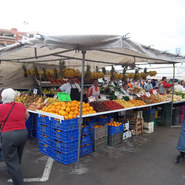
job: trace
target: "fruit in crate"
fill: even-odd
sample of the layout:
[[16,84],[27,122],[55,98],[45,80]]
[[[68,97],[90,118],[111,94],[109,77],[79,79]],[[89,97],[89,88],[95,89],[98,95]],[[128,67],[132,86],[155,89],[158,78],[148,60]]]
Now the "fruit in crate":
[[125,101],[126,100],[112,100],[118,103],[124,107],[125,108],[135,107],[135,105],[133,103]]
[[33,102],[29,105],[28,110],[33,110],[31,111],[40,110],[46,105],[44,102],[46,98],[47,97],[40,97],[37,101]]
[[111,122],[107,123],[107,125],[112,126],[118,127],[119,126],[123,123],[119,122],[113,121],[115,122]]
[[110,110],[114,110],[121,109],[125,108],[123,106],[114,101],[104,101],[100,103],[109,109]]
[[128,101],[136,106],[139,106],[146,105],[146,103],[140,100],[139,100],[131,99],[133,100],[130,100]]
[[90,104],[96,112],[101,112],[108,111],[110,110],[99,102],[90,102]]
[[[75,100],[74,101],[68,102],[56,102],[52,103],[48,106],[46,106],[41,110],[47,112],[54,114],[60,115],[65,117],[65,120],[72,119],[76,118],[79,114],[80,116],[80,102],[79,102]],[[88,103],[84,103],[83,101],[82,110],[82,115],[90,114],[95,113],[97,112],[95,111],[94,111],[93,107],[91,107]]]

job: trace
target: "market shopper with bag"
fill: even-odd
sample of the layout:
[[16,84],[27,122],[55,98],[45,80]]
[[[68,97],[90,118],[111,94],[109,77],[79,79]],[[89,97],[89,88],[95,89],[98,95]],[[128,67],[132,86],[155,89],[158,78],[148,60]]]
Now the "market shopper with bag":
[[161,82],[158,84],[159,94],[165,95],[163,94],[167,93],[168,94],[169,93],[168,88],[170,88],[174,85],[172,84],[168,84],[167,82],[167,78],[165,77],[163,77]]
[[29,114],[23,104],[19,103],[15,103],[16,92],[13,89],[9,88],[8,89],[4,89],[1,95],[2,97],[3,104],[0,105],[0,113],[1,133],[1,137],[2,147],[3,157],[5,161],[8,171],[9,175],[10,174],[13,181],[14,185],[23,185],[23,179],[22,174],[20,168],[21,161],[24,147],[27,141],[28,136],[28,132],[26,128],[25,121],[29,118]]

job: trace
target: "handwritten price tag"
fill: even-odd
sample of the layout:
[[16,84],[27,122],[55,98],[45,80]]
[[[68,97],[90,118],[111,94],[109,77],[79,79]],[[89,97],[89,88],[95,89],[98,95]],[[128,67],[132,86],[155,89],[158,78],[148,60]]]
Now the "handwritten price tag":
[[157,91],[155,90],[153,90],[153,94],[157,94]]
[[56,99],[59,97],[56,95],[55,94],[53,98]]
[[145,93],[147,97],[150,97],[152,95],[148,92]]
[[128,97],[132,100],[133,98],[133,96]]
[[39,89],[34,89],[33,92],[35,94],[37,94],[38,90]]
[[92,102],[96,101],[96,98],[92,96],[88,97],[88,99],[91,103]]
[[20,96],[20,91],[16,91],[16,96]]
[[59,101],[71,101],[70,94],[65,92],[59,92],[57,93]]
[[137,97],[141,97],[141,95],[139,93],[135,95],[139,96]]
[[144,93],[142,92],[139,94],[142,96],[144,96]]
[[47,103],[49,98],[47,98],[46,100],[45,98],[44,104]]
[[106,96],[99,96],[103,99],[107,99]]

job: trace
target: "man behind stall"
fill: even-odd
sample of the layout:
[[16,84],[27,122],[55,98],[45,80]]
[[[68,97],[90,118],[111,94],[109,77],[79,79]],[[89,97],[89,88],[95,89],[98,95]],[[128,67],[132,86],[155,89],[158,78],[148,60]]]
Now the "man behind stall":
[[174,85],[172,84],[168,84],[167,82],[167,78],[165,77],[163,77],[162,80],[158,85],[159,92],[160,94],[164,94],[167,93],[168,94],[169,93],[168,88],[170,88]]

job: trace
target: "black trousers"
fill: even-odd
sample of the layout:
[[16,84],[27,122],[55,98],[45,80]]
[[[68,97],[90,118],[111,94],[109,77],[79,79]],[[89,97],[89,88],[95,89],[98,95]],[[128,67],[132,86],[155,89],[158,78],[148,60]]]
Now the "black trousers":
[[27,141],[28,137],[28,133],[27,129],[22,129],[24,130],[20,130],[10,131],[2,133],[2,147],[3,155],[9,174],[10,174],[13,181],[14,185],[23,185],[23,179],[22,174],[20,168],[21,161],[24,147]]

